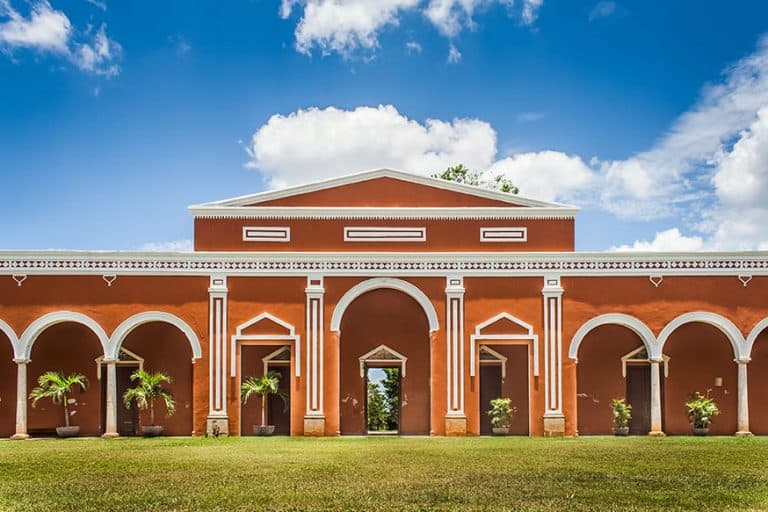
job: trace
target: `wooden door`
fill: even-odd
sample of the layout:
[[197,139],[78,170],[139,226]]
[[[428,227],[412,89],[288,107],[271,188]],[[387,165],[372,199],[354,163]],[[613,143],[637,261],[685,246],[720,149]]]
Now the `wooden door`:
[[630,434],[635,435],[645,435],[649,433],[651,425],[650,382],[650,365],[628,365],[626,379],[626,400],[632,407],[632,419],[630,423]]
[[490,401],[494,399],[502,396],[502,373],[500,364],[480,364],[480,434],[490,434],[492,431],[492,426],[487,412],[490,408]]
[[[274,434],[285,435],[290,435],[290,404],[277,396],[269,396],[267,406],[267,424],[275,426]],[[270,365],[268,369],[276,372],[280,374],[279,389],[286,397],[290,397],[290,365]]]
[[122,436],[132,436],[137,434],[138,426],[138,410],[134,402],[129,410],[124,405],[123,400],[123,396],[126,390],[133,386],[129,376],[138,368],[131,366],[119,366],[116,368],[117,384],[117,431]]

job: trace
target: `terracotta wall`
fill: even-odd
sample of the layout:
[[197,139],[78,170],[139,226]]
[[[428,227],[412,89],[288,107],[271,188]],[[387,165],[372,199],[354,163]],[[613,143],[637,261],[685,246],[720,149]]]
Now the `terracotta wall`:
[[585,337],[580,348],[577,370],[578,433],[582,435],[599,434],[612,434],[613,418],[610,403],[613,398],[621,398],[626,396],[626,379],[622,376],[621,357],[642,345],[640,338],[632,331],[624,327],[616,325],[605,325],[595,329]]
[[[373,252],[428,252],[432,251],[459,252],[479,251],[488,252],[519,251],[574,251],[574,220],[546,220],[525,219],[503,220],[354,220],[321,220],[220,219],[198,218],[195,222],[195,251],[297,252],[306,251]],[[344,226],[385,227],[426,227],[426,242],[344,242]],[[243,242],[243,226],[289,226],[291,230],[291,242]],[[527,242],[498,243],[480,242],[480,227],[527,227]]]
[[[161,372],[171,377],[173,382],[164,385],[174,397],[176,408],[174,415],[168,417],[162,400],[156,402],[155,423],[164,427],[164,434],[177,436],[190,435],[193,430],[193,379],[192,349],[184,334],[174,326],[157,322],[141,325],[130,333],[123,342],[123,347],[144,359],[144,370],[151,372]],[[148,411],[141,411],[140,425],[150,425],[150,420]],[[118,397],[119,402],[118,406],[123,407],[122,397]]]
[[752,350],[751,361],[748,366],[749,407],[750,417],[750,430],[757,435],[768,435],[768,399],[766,399],[766,390],[768,390],[768,330],[764,330],[758,337]]
[[421,306],[409,296],[397,290],[379,289],[361,295],[347,308],[341,324],[340,353],[341,363],[340,388],[340,421],[342,434],[364,434],[366,430],[365,417],[365,380],[360,376],[359,357],[383,344],[407,357],[406,372],[401,384],[402,402],[400,429],[402,434],[428,434],[430,430],[430,355],[429,324]]
[[9,339],[0,331],[0,438],[5,437],[9,437],[15,433],[16,395],[17,370],[16,365],[13,361],[13,350]]
[[[506,312],[533,326],[535,334],[539,336],[539,344],[543,339],[543,309],[541,291],[543,280],[539,277],[473,277],[464,279],[465,295],[465,353],[469,354],[470,335],[475,331],[476,326],[502,312]],[[542,419],[544,411],[544,381],[543,350],[540,351],[540,377],[533,377],[533,358],[531,349],[529,386],[530,390],[531,432],[535,435],[541,435],[543,431]],[[470,377],[469,357],[465,357],[465,410],[468,423],[468,433],[476,435],[480,433],[480,415],[484,414],[479,403],[479,370],[474,377]],[[489,334],[521,334],[521,330],[506,323],[500,324],[483,332]],[[498,346],[493,345],[494,350],[501,351]]]

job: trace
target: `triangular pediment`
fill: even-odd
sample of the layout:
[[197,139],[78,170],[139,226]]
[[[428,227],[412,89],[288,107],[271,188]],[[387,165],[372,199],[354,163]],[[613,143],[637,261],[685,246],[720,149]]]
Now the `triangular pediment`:
[[480,324],[476,328],[476,335],[488,336],[499,335],[528,336],[533,336],[533,327],[529,324],[521,320],[506,312],[502,312]]
[[294,326],[270,314],[265,312],[238,326],[237,331],[237,336],[293,336],[295,332]]
[[572,206],[535,200],[516,195],[451,182],[421,175],[386,169],[378,169],[322,181],[192,206],[190,210],[194,211],[216,208],[415,208],[544,208],[574,210]]

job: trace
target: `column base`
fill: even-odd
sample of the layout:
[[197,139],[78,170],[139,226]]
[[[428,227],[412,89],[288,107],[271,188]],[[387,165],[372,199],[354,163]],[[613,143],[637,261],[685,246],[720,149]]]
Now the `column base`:
[[325,436],[325,416],[304,416],[304,436],[319,437]]
[[565,435],[565,417],[561,415],[546,416],[546,414],[543,419],[544,436],[551,437],[561,437]]
[[662,431],[652,431],[648,433],[649,438],[650,437],[666,437],[666,434]]
[[9,438],[12,440],[22,440],[29,439],[30,436],[27,434],[20,434],[18,433],[13,435]]
[[104,433],[101,437],[104,439],[114,439],[120,437],[120,435],[119,434],[115,432],[116,433]]
[[734,434],[738,437],[749,437],[754,436],[752,435],[754,434],[749,431],[738,431]]
[[445,416],[445,436],[467,436],[467,418],[464,416]]
[[229,435],[229,421],[228,417],[208,417],[206,421],[206,437],[212,437],[216,438],[221,437],[225,437]]

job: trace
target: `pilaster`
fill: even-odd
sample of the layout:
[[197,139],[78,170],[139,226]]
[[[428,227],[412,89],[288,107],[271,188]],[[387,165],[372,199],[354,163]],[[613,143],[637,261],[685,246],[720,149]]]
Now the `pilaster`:
[[227,410],[227,324],[228,308],[227,297],[228,293],[227,276],[223,274],[215,274],[210,277],[209,298],[209,412],[206,428],[206,435],[212,436],[229,435],[229,420]]
[[323,389],[324,367],[323,362],[324,328],[324,286],[323,275],[309,275],[307,279],[307,285],[305,289],[306,299],[306,369],[306,410],[304,420],[304,435],[311,436],[323,436],[325,432],[325,420],[323,398]]
[[545,377],[544,381],[545,401],[545,410],[543,420],[544,433],[548,436],[562,436],[565,432],[565,420],[562,404],[562,299],[563,289],[561,285],[560,276],[555,274],[546,274],[544,278],[544,285],[542,289],[543,302],[544,346]]
[[464,294],[463,277],[459,275],[448,275],[446,281],[446,367],[447,411],[445,421],[445,427],[446,435],[467,435],[467,421],[464,408]]

